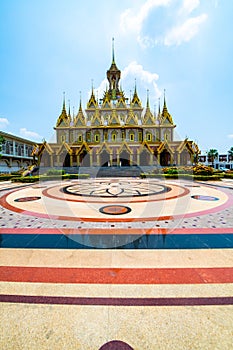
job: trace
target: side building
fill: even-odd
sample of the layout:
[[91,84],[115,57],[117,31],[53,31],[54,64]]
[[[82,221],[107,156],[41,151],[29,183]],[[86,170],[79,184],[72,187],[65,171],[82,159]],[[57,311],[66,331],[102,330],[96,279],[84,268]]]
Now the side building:
[[0,163],[0,173],[8,173],[13,171],[17,171],[21,168],[25,168],[32,165],[36,162],[36,157],[31,154],[35,146],[35,142],[1,131],[0,132],[0,136],[2,136],[4,140],[1,146],[2,149],[0,153],[1,154]]
[[33,154],[38,157],[40,166],[49,167],[74,167],[131,166],[135,165],[142,166],[150,166],[159,165],[163,166],[178,165],[191,165],[199,151],[198,147],[194,142],[187,139],[180,141],[174,140],[174,130],[176,126],[171,115],[168,110],[165,97],[164,98],[162,110],[155,115],[151,111],[148,94],[145,108],[143,106],[137,92],[136,83],[132,98],[127,98],[120,85],[121,72],[116,65],[113,48],[111,65],[107,72],[108,87],[100,100],[96,96],[93,88],[85,109],[82,108],[81,98],[77,115],[71,116],[70,107],[67,111],[64,97],[62,110],[57,120],[55,128],[56,132],[56,143],[43,142],[35,147]]

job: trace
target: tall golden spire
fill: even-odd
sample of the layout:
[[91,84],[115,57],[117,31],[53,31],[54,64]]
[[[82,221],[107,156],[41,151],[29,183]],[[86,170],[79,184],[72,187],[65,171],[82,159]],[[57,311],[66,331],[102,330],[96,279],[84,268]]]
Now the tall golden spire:
[[81,98],[81,91],[79,91],[80,99],[79,107],[79,111],[83,110],[82,109]]
[[112,64],[115,64],[115,59],[114,46],[114,36],[112,39]]
[[65,101],[65,92],[63,92],[63,104],[61,113],[57,120],[56,127],[58,127],[62,125],[63,124],[65,126],[69,126],[70,124],[71,119],[68,114],[67,116]]
[[147,100],[146,107],[149,108],[149,89],[147,89]]
[[62,111],[65,111],[66,113],[65,99],[65,92],[63,92],[63,106]]
[[150,109],[149,98],[149,91],[147,88],[147,95],[146,110],[145,114],[143,118],[143,124],[148,125],[153,125],[155,122],[153,115]]
[[135,85],[133,97],[131,103],[132,103],[132,107],[136,108],[140,108],[141,110],[142,105],[141,107],[141,102],[138,96],[137,92],[136,79],[135,80]]
[[91,80],[92,84],[92,89],[90,90],[92,90],[90,98],[87,104],[87,108],[97,108],[98,106],[95,96],[94,91],[93,83],[93,79]]
[[120,94],[119,85],[119,81],[121,76],[121,72],[117,67],[115,61],[114,42],[114,38],[112,38],[112,59],[111,66],[107,72],[107,77],[109,84],[108,95],[111,101],[112,100],[116,100]]
[[164,102],[163,109],[161,117],[161,120],[163,124],[167,122],[171,124],[173,124],[172,116],[169,114],[166,104],[166,99],[165,94],[166,90],[164,88]]

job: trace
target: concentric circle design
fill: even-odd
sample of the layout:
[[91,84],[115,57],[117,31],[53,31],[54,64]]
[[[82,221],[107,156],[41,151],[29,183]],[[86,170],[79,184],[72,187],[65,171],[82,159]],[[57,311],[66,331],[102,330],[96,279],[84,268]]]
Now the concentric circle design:
[[99,210],[101,213],[109,215],[121,215],[126,214],[130,212],[131,212],[131,208],[127,207],[128,206],[118,205],[109,205],[107,206],[101,207]]
[[215,201],[219,200],[219,198],[211,196],[199,195],[194,195],[190,197],[197,200],[211,201]]
[[140,181],[132,183],[131,181],[105,181],[97,180],[93,182],[88,181],[84,183],[84,182],[67,186],[60,190],[66,194],[84,197],[105,198],[125,198],[140,197],[156,195],[160,195],[169,192],[173,189],[171,187],[158,183],[154,183],[150,184]]
[[35,201],[40,199],[42,198],[38,196],[34,196],[32,197],[23,197],[14,199],[15,202],[26,202]]

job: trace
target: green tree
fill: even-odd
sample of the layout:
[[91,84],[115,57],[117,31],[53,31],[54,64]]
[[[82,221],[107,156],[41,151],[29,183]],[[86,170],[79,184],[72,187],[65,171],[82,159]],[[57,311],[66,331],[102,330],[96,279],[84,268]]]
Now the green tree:
[[212,167],[214,167],[214,161],[218,156],[218,151],[215,149],[210,149],[208,153],[208,158],[212,163]]
[[232,146],[228,152],[228,154],[231,158],[233,161],[233,148]]

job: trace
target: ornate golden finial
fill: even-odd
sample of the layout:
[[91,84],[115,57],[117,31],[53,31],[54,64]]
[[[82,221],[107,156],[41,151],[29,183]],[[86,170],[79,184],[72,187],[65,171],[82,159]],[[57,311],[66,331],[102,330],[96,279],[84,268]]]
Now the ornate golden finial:
[[63,110],[67,109],[65,107],[65,92],[63,92]]
[[160,107],[160,98],[158,98],[158,116],[162,115],[161,114]]
[[115,61],[114,48],[114,36],[112,39],[112,62],[114,65]]
[[149,108],[149,89],[147,89],[147,102],[146,107]]
[[79,106],[79,110],[81,110],[82,109],[81,104],[81,91],[79,91],[79,97],[80,101]]
[[164,105],[166,108],[166,89],[164,89]]
[[68,112],[68,116],[70,116],[70,100],[68,100],[68,106],[69,104]]

